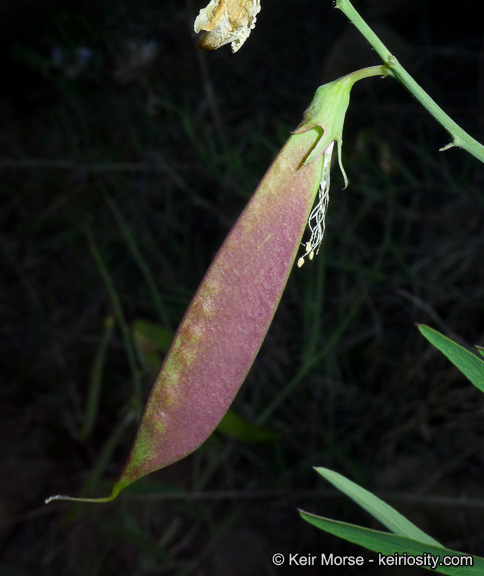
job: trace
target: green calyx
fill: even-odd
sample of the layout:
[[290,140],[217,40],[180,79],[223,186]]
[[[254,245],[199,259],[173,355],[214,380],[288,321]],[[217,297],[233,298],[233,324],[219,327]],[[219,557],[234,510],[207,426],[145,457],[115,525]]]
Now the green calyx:
[[302,133],[312,129],[322,130],[320,138],[311,151],[304,163],[305,167],[326,152],[332,142],[337,142],[339,165],[345,181],[345,188],[348,184],[348,180],[342,164],[341,148],[343,140],[342,135],[345,116],[349,103],[351,88],[356,81],[367,77],[378,75],[387,75],[384,66],[376,66],[357,71],[319,87],[312,102],[304,114],[304,119],[301,125],[295,130],[294,134]]

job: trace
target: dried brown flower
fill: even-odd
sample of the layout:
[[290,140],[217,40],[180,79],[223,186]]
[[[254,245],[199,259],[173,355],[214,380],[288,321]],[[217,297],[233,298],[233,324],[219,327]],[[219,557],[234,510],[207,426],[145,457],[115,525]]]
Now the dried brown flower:
[[194,24],[194,29],[197,33],[203,30],[207,32],[200,41],[199,47],[208,50],[214,50],[226,44],[231,43],[231,48],[233,53],[239,50],[248,37],[256,22],[256,16],[260,10],[260,0],[211,0],[207,7],[201,10]]

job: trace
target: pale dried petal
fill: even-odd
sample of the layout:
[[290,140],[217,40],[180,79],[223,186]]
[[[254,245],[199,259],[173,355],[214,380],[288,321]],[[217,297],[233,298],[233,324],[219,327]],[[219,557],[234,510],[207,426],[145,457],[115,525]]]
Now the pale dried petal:
[[256,16],[260,10],[260,0],[211,0],[207,7],[201,10],[194,24],[194,29],[197,33],[203,30],[208,32],[200,41],[199,47],[210,50],[214,50],[226,44],[231,43],[232,52],[235,53],[243,44],[255,26],[256,20]]

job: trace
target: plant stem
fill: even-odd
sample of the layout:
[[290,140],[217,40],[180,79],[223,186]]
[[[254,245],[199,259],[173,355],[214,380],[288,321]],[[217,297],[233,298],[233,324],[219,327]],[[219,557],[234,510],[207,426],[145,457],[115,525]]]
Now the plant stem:
[[452,142],[440,150],[445,150],[454,146],[462,148],[484,163],[484,146],[478,142],[468,134],[449,117],[404,69],[356,11],[349,0],[336,0],[336,8],[340,9],[362,34],[382,59],[389,75],[393,77],[401,83],[429,112],[444,128],[451,136]]

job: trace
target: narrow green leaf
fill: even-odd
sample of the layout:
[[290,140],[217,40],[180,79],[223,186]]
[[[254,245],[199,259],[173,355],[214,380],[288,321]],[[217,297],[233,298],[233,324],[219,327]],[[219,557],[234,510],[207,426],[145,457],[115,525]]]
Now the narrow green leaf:
[[423,325],[418,325],[419,330],[426,339],[439,350],[479,389],[484,393],[484,361],[477,356],[430,327]]
[[[451,576],[482,576],[484,572],[484,559],[479,557],[467,555],[445,548],[433,546],[429,544],[419,542],[403,536],[378,531],[347,523],[340,522],[300,511],[302,518],[322,530],[362,546],[380,554],[376,559],[366,559],[365,564],[371,564],[383,566],[416,566]],[[462,561],[457,557],[463,557],[465,564],[461,566],[445,566],[444,563],[457,563]]]
[[338,489],[367,511],[387,528],[394,533],[411,539],[426,545],[442,548],[441,544],[421,530],[393,508],[371,493],[343,476],[326,468],[319,467],[315,470]]

